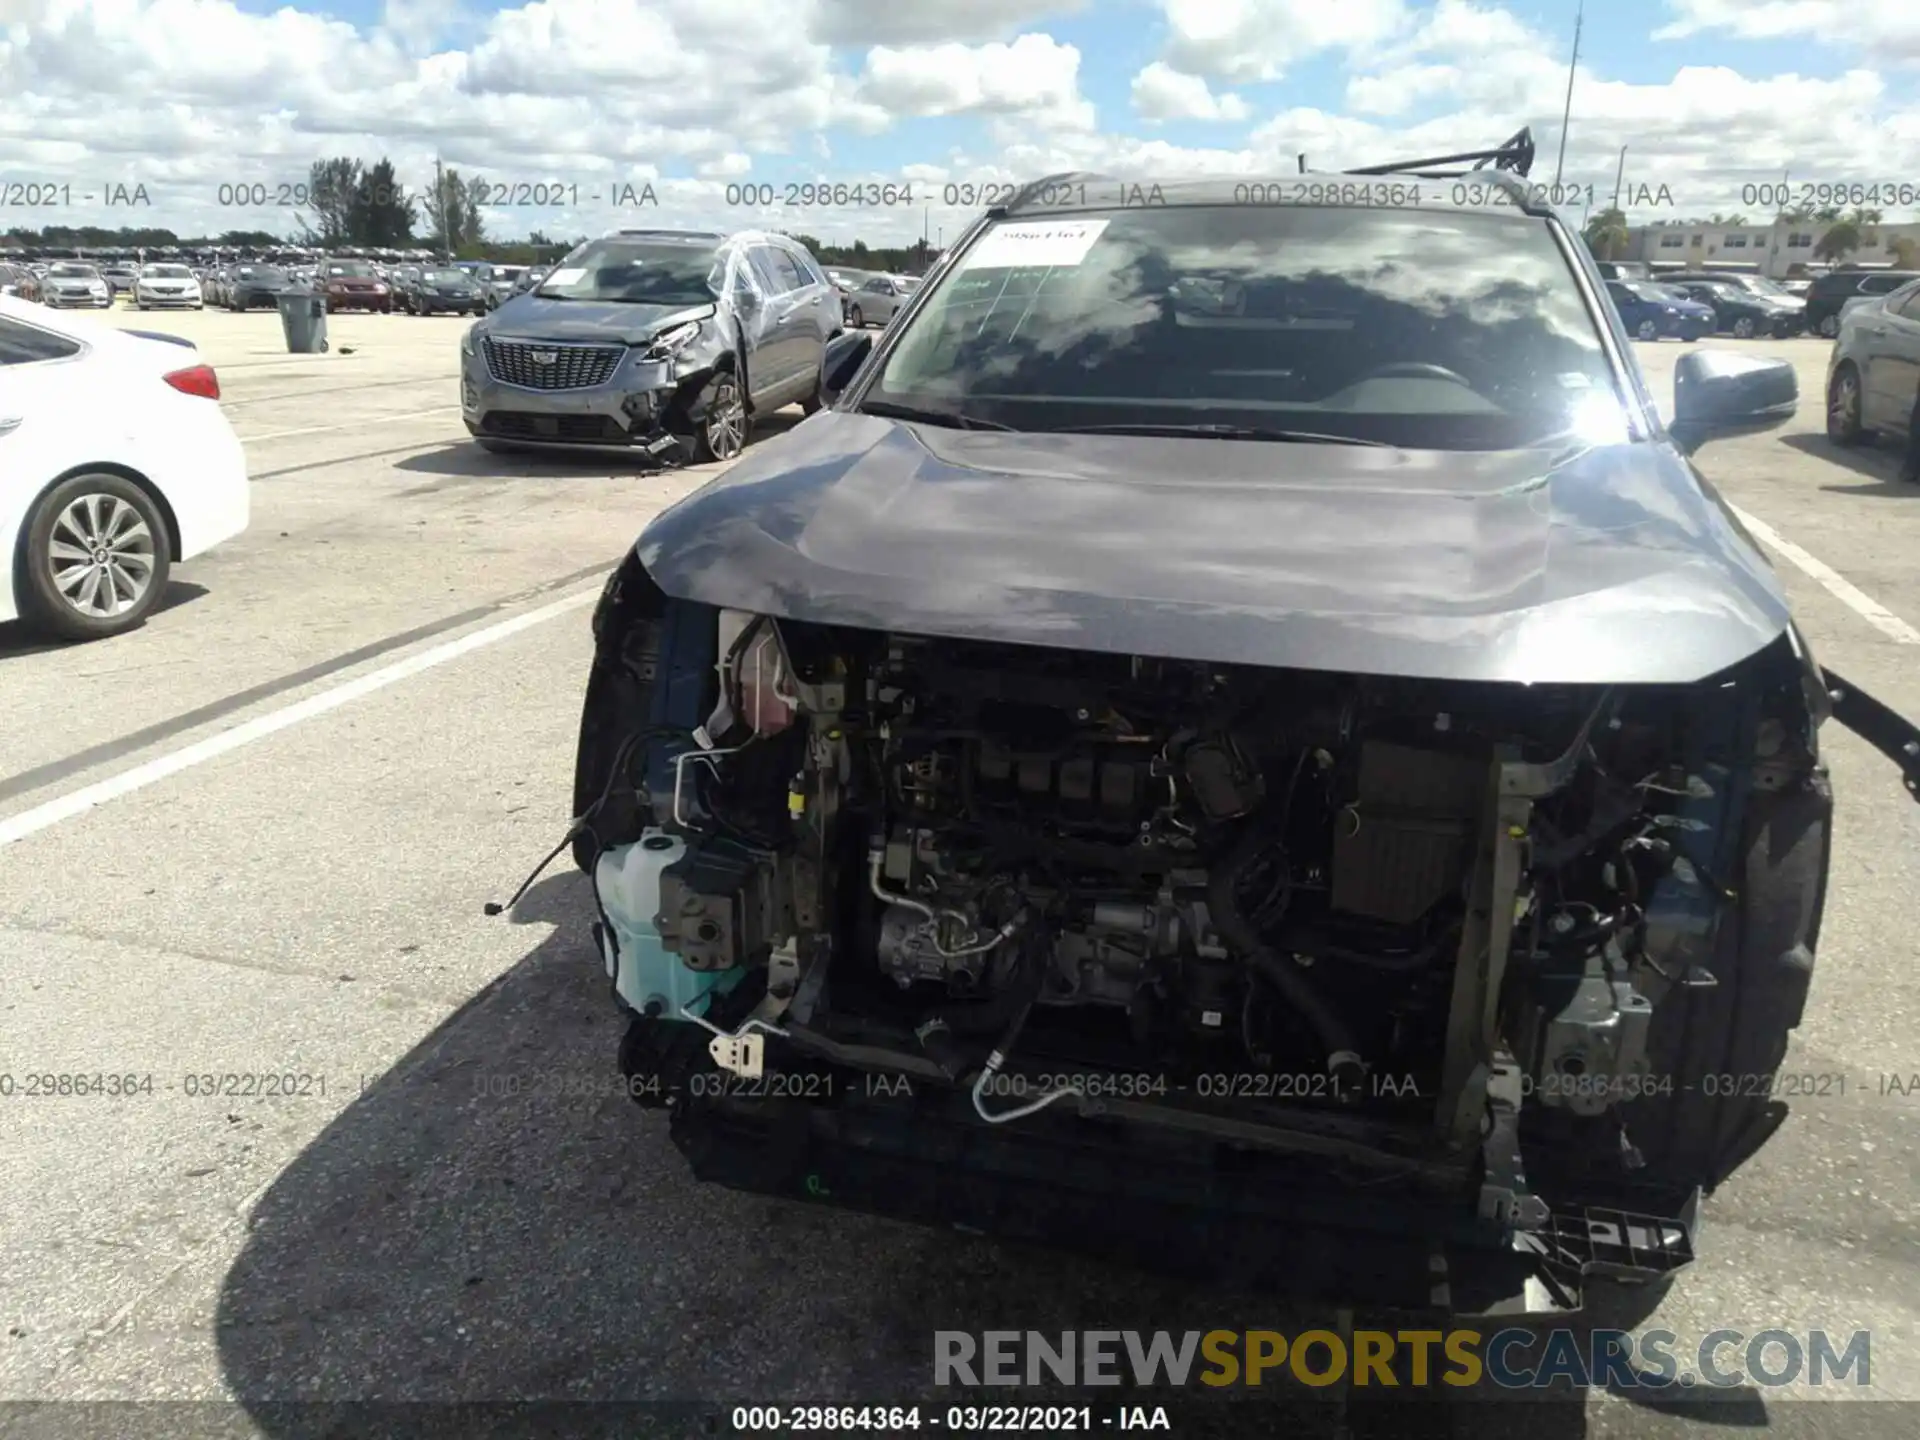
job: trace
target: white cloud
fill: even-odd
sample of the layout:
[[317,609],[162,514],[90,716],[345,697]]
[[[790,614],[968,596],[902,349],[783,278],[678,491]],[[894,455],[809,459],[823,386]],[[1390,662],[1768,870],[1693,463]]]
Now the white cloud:
[[941,0],[916,3],[912,0],[815,0],[809,31],[810,37],[826,43],[859,47],[997,39],[1042,20],[1081,11],[1087,0]]
[[1856,4],[1835,0],[1669,0],[1676,20],[1654,32],[1655,40],[1680,40],[1715,31],[1750,40],[1774,40],[1804,37],[1820,44],[1855,46],[1871,56],[1920,60],[1920,7],[1906,0],[1880,0],[1876,3]]
[[1039,123],[1057,128],[1088,129],[1094,124],[1093,107],[1080,96],[1078,87],[1079,51],[1041,34],[1026,34],[1009,44],[875,47],[869,51],[856,93],[895,116],[928,117],[971,113],[991,115],[1027,114]]
[[1131,89],[1133,106],[1142,117],[1150,121],[1186,120],[1239,121],[1248,118],[1251,112],[1244,98],[1231,93],[1216,95],[1201,76],[1182,74],[1163,62],[1155,61],[1133,77]]
[[1239,82],[1280,79],[1294,63],[1334,50],[1351,50],[1380,43],[1408,23],[1406,0],[1160,0],[1169,34],[1164,59],[1177,71]]
[[[298,182],[319,156],[391,157],[405,183],[421,185],[436,159],[495,180],[560,182],[590,193],[609,179],[656,179],[663,223],[755,223],[776,218],[725,211],[728,183],[913,179],[939,199],[948,180],[1020,179],[1074,168],[1134,177],[1294,172],[1299,153],[1323,169],[1481,148],[1529,124],[1541,149],[1535,178],[1553,176],[1570,34],[1544,31],[1492,0],[1157,0],[1166,21],[1161,54],[1132,59],[1131,112],[1098,115],[1087,94],[1129,81],[1044,26],[1044,17],[1077,14],[1117,27],[1136,16],[1135,0],[797,0],[531,0],[491,15],[472,0],[383,0],[374,24],[359,27],[318,12],[331,0],[293,0],[273,14],[246,13],[229,0],[0,0],[0,145],[9,178],[73,182],[76,192],[142,182],[153,209],[0,215],[0,224],[159,224],[190,233],[291,226],[288,210],[228,210],[215,203],[220,184]],[[1920,4],[1875,0],[1844,12],[1828,0],[1672,0],[1676,26],[1691,33],[1788,35],[1864,47],[1851,73],[1817,77],[1681,63],[1688,51],[1643,48],[1637,60],[1672,54],[1671,69],[1639,81],[1583,64],[1575,91],[1565,174],[1606,200],[1623,144],[1628,184],[1666,185],[1677,202],[1664,218],[1758,209],[1740,189],[1790,171],[1797,182],[1916,180],[1920,99],[1889,57],[1920,54]],[[779,219],[815,234],[884,240],[920,226],[903,212],[821,212]],[[1242,87],[1307,61],[1336,80],[1331,99],[1281,110]],[[495,231],[580,233],[625,219],[582,204],[576,212],[498,211]],[[1201,119],[1219,127],[1217,148],[1183,149],[1155,136],[1159,123]]]

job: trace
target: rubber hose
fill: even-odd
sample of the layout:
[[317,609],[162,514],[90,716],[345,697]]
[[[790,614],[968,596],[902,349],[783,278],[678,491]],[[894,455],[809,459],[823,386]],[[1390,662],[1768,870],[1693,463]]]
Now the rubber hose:
[[1262,840],[1250,822],[1223,862],[1212,869],[1207,887],[1209,919],[1226,944],[1279,992],[1281,998],[1311,1026],[1327,1057],[1328,1070],[1344,1088],[1362,1083],[1364,1071],[1352,1033],[1310,979],[1297,967],[1267,946],[1240,912],[1236,892],[1238,879],[1262,848]]

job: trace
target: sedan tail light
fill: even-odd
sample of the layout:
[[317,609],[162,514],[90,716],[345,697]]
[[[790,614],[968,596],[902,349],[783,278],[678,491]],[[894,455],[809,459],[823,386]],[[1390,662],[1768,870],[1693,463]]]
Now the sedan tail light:
[[220,388],[216,373],[212,367],[205,365],[198,365],[168,373],[163,377],[168,385],[185,394],[216,400],[220,400]]

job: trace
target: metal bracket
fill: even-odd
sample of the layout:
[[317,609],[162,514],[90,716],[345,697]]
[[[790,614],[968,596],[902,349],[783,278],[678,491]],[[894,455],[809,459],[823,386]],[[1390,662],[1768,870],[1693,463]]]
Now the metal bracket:
[[732,1036],[715,1035],[709,1042],[709,1051],[716,1065],[721,1069],[746,1079],[757,1079],[763,1074],[764,1038],[759,1032]]
[[1920,801],[1920,728],[1881,702],[1854,687],[1831,670],[1822,671],[1832,705],[1831,717],[1901,767],[1905,787]]

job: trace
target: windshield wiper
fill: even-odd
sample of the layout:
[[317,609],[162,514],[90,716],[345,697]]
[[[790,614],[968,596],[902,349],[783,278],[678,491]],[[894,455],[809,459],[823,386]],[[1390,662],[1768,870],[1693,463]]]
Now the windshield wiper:
[[1117,422],[1113,423],[1053,427],[1042,433],[1135,435],[1202,438],[1287,443],[1325,444],[1382,448],[1397,448],[1385,441],[1301,430],[1241,426],[1210,422],[1188,423],[1166,422]]
[[954,428],[1002,431],[1014,431],[1015,427],[962,412],[921,408],[885,402],[871,402],[862,406],[859,412],[887,418],[926,423]]

